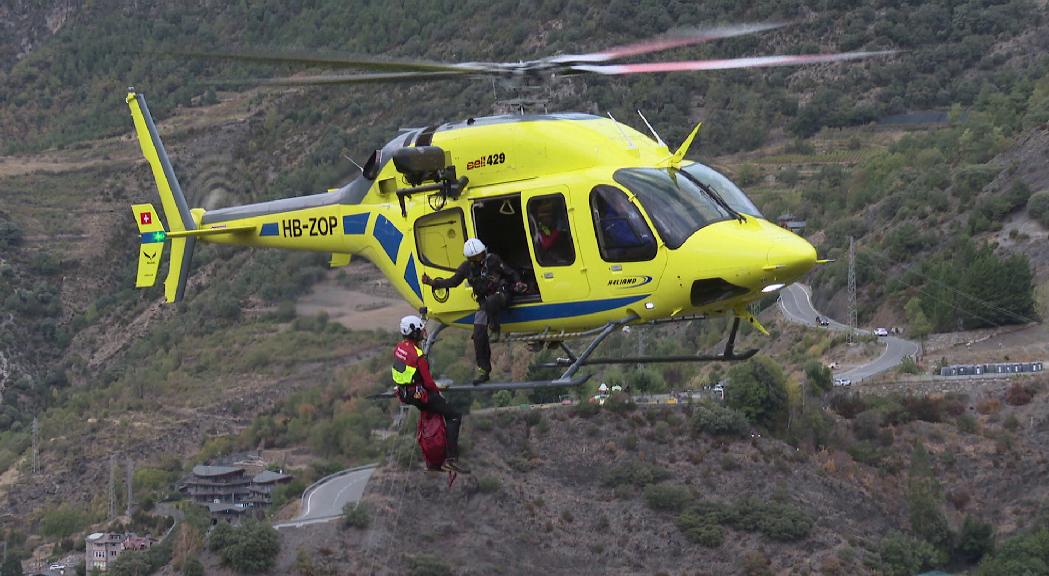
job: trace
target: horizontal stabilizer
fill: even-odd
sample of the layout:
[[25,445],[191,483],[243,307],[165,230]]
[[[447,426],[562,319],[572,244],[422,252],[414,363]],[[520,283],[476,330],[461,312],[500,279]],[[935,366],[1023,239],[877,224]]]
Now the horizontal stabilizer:
[[136,287],[139,288],[151,287],[155,285],[157,278],[157,274],[164,247],[164,243],[144,243],[140,245],[140,254],[138,264],[136,280]]

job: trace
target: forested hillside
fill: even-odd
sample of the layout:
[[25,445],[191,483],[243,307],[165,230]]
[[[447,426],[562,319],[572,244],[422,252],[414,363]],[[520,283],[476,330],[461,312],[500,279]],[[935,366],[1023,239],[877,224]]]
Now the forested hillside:
[[[344,328],[326,318],[296,317],[295,301],[322,280],[360,288],[360,267],[335,277],[321,255],[198,247],[187,301],[162,307],[159,292],[132,289],[136,247],[128,203],[156,201],[152,180],[134,141],[124,99],[128,85],[146,94],[191,203],[215,207],[318,192],[356,176],[358,162],[403,128],[489,114],[518,93],[500,84],[473,82],[266,90],[234,81],[318,70],[236,65],[180,55],[183,51],[238,48],[311,49],[446,61],[506,61],[596,50],[687,27],[724,23],[782,21],[791,24],[771,32],[656,54],[662,60],[861,50],[896,50],[892,56],[827,66],[614,78],[565,78],[540,89],[549,99],[548,109],[607,113],[642,130],[639,108],[673,148],[700,119],[704,122],[694,155],[731,173],[771,220],[786,212],[807,221],[806,234],[831,263],[810,276],[818,306],[844,319],[849,237],[856,240],[860,322],[899,322],[915,334],[1028,323],[1049,313],[1049,27],[1044,0],[826,1],[701,2],[616,0],[599,5],[577,0],[397,3],[362,1],[250,2],[106,0],[41,3],[20,0],[0,6],[0,493],[35,533],[64,498],[76,509],[78,528],[105,516],[102,492],[62,492],[37,500],[49,479],[29,476],[30,422],[39,417],[45,467],[88,486],[105,484],[104,456],[113,446],[141,456],[169,452],[183,459],[149,464],[174,476],[206,441],[205,456],[236,448],[306,446],[323,460],[310,475],[375,456],[383,446],[368,444],[372,426],[389,414],[358,399],[383,366],[355,365],[388,343],[388,335]],[[603,375],[655,391],[718,380],[725,372],[672,365]],[[841,340],[798,336],[775,351],[797,394],[807,366]],[[710,329],[691,327],[647,343],[649,351],[684,354],[718,343],[723,327],[715,321]],[[467,341],[453,337],[434,360],[455,377],[471,367]],[[914,125],[892,119],[913,112],[935,112],[936,120]],[[624,336],[611,342],[611,352],[627,355],[639,344]],[[531,399],[502,393],[477,405],[506,405]],[[514,377],[530,374],[525,362]]]

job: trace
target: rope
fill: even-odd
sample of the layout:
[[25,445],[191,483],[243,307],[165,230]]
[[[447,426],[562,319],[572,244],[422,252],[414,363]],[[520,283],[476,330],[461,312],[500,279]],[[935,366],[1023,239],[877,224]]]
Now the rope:
[[[390,544],[399,522],[402,498],[395,500],[394,510],[396,515],[392,529],[386,531],[386,536],[377,545],[366,548],[363,557],[363,564],[369,567],[375,565],[380,550],[390,550]],[[400,446],[402,444],[401,440],[404,436],[405,423],[410,409],[404,410],[404,417],[400,418],[394,442],[389,446],[384,454],[384,461],[388,467],[391,462],[396,466],[400,461],[400,456],[405,448]],[[395,480],[392,474],[388,474],[380,484],[379,492],[384,495],[392,494],[395,490],[393,486]],[[405,443],[406,448],[412,450],[409,462],[410,468],[414,466],[415,453],[413,444]],[[407,478],[401,481],[405,484],[404,492],[406,491]],[[403,405],[399,405],[397,410],[401,410]],[[375,574],[374,569],[370,573]]]

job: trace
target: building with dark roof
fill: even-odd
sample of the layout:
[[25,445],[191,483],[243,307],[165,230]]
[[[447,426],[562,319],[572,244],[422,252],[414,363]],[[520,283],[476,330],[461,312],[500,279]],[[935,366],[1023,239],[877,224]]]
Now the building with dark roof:
[[197,504],[207,507],[213,519],[224,519],[229,522],[236,522],[243,514],[261,515],[261,509],[272,504],[272,492],[280,484],[289,483],[293,477],[283,473],[266,470],[252,476],[248,475],[246,468],[235,466],[216,466],[198,465],[193,468],[192,475],[181,482],[180,490],[187,495]]

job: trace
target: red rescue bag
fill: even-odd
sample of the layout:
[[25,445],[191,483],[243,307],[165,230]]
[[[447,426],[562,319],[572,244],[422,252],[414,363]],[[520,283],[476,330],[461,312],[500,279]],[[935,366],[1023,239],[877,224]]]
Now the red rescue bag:
[[417,429],[417,439],[425,460],[428,470],[440,470],[446,458],[446,426],[443,415],[422,410],[421,409]]

